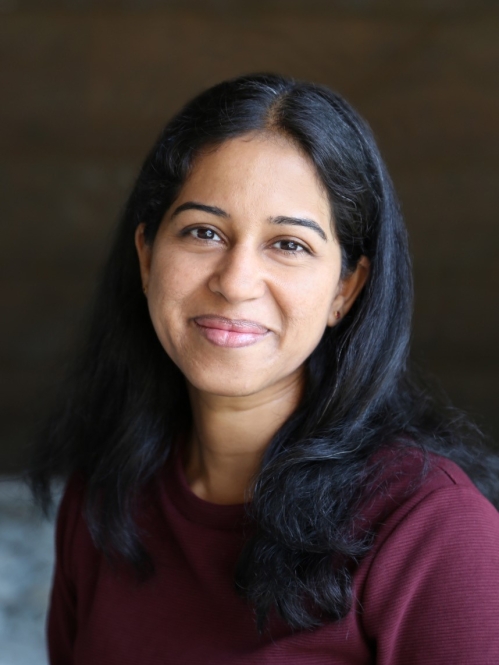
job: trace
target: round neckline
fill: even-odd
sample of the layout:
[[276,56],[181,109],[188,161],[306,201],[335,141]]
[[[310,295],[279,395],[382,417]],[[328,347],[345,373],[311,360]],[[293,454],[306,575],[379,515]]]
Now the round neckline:
[[170,500],[184,517],[190,521],[210,528],[233,530],[242,528],[246,513],[245,508],[246,504],[216,504],[200,498],[192,491],[187,481],[180,454],[178,452],[169,467],[167,474],[166,491]]

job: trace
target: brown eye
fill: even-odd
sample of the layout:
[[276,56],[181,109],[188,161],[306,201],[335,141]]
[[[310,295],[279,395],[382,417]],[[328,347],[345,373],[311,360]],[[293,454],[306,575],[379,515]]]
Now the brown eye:
[[273,244],[279,249],[289,254],[295,254],[303,252],[309,253],[307,249],[301,244],[295,241],[291,240],[280,240]]
[[190,236],[200,240],[213,241],[217,241],[221,240],[220,236],[212,229],[208,227],[195,227],[195,228],[184,229],[183,235],[190,235]]

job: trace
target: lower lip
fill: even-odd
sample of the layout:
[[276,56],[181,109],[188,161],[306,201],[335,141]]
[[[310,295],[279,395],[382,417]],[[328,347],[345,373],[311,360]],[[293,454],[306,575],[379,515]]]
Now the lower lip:
[[217,346],[229,348],[238,348],[252,345],[260,341],[267,336],[268,332],[262,333],[231,331],[216,328],[206,327],[196,323],[196,325],[204,337],[213,344]]

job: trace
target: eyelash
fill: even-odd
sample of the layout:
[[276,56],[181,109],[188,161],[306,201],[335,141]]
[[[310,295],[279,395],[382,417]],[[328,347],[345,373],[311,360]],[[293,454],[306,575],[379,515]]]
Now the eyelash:
[[304,245],[293,240],[282,239],[274,243],[275,246],[279,243],[286,243],[294,245],[299,248],[299,250],[295,249],[294,250],[288,249],[282,249],[279,251],[282,251],[288,255],[296,256],[297,254],[306,253],[310,254],[310,252]]
[[181,233],[182,236],[192,236],[195,240],[205,241],[209,242],[214,240],[214,238],[200,238],[194,235],[194,231],[208,231],[212,233],[216,236],[220,238],[219,234],[211,228],[202,226],[194,227],[184,229]]
[[[282,243],[288,243],[300,249],[280,249],[280,251],[289,256],[296,256],[302,253],[311,254],[311,251],[303,244],[291,239],[281,239],[274,242],[272,246]],[[202,242],[216,242],[215,238],[201,238],[195,235],[195,232],[204,231],[208,231],[214,234],[214,236],[220,238],[219,234],[214,230],[209,227],[199,226],[187,228],[182,230],[181,235],[183,237],[190,236]]]

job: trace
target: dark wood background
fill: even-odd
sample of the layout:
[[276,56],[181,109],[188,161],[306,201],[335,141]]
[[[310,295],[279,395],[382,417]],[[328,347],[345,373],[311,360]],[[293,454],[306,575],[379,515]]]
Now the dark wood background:
[[499,256],[499,1],[478,0],[351,0],[181,1],[157,0],[0,0],[0,68],[2,99],[0,106],[1,268],[2,324],[0,328],[1,408],[0,472],[19,470],[33,424],[58,378],[83,316],[108,247],[110,234],[144,155],[165,121],[188,97],[223,78],[251,71],[271,70],[325,83],[342,93],[367,118],[375,132],[399,192],[411,236],[416,280],[415,354],[436,375],[457,404],[470,410],[487,431],[499,439]]

